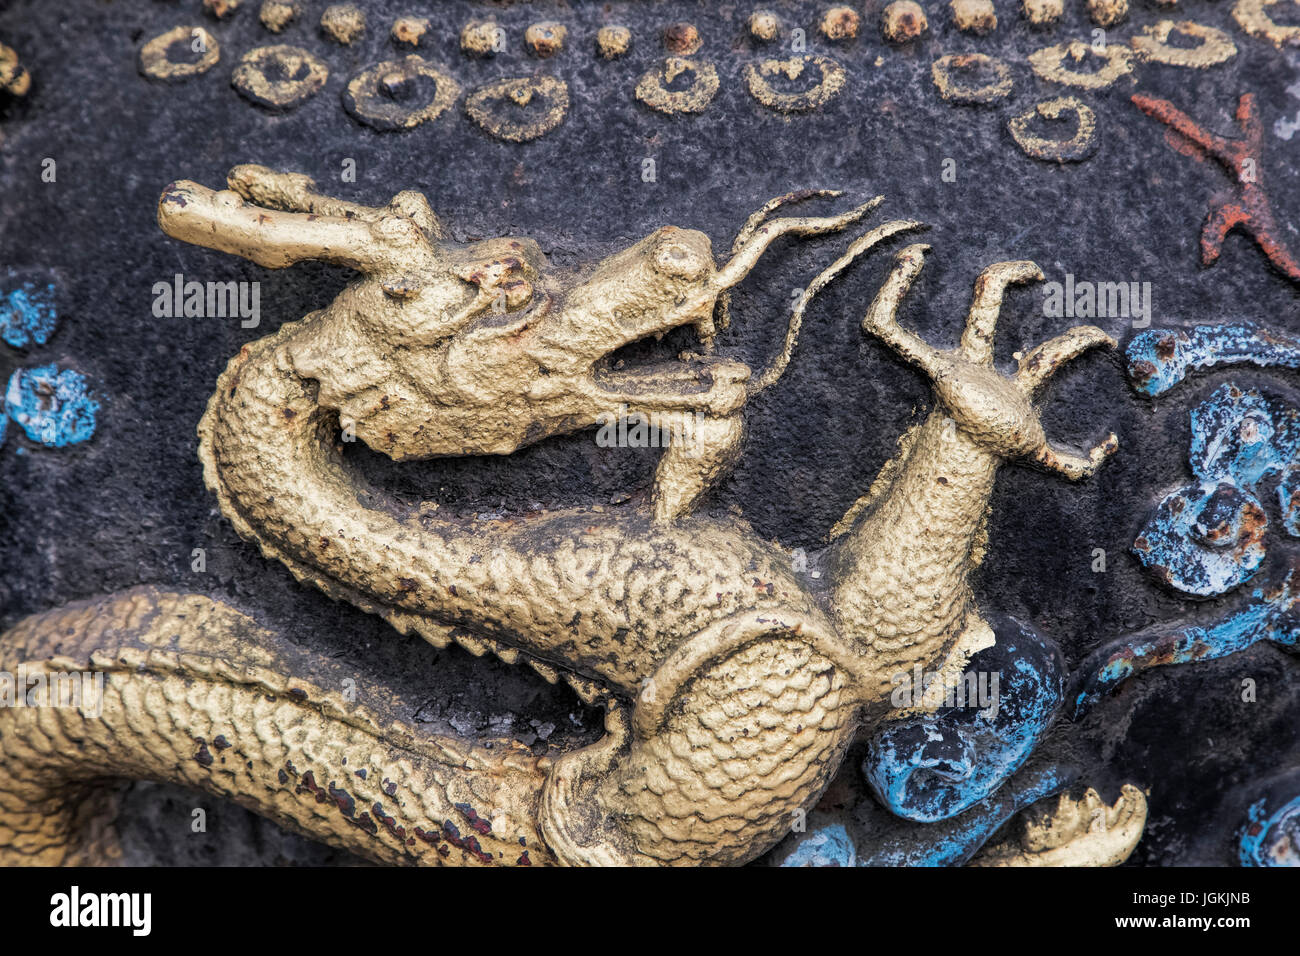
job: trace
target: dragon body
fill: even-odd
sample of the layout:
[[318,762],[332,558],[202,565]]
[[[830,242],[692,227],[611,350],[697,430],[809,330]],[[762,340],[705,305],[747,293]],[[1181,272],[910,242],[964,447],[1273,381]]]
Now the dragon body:
[[[110,810],[92,784],[105,776],[168,779],[224,795],[309,835],[387,863],[741,864],[774,845],[831,781],[857,731],[888,719],[891,678],[918,665],[956,680],[968,656],[996,639],[976,608],[967,577],[983,556],[983,527],[998,465],[1022,457],[1076,480],[1115,450],[1114,435],[1084,456],[1052,448],[1031,399],[1063,361],[1111,339],[1096,328],[1075,328],[1027,353],[1011,378],[992,368],[992,337],[1005,286],[1041,276],[1032,262],[998,263],[980,275],[960,346],[938,351],[899,326],[894,316],[926,249],[909,245],[867,311],[863,327],[932,378],[937,404],[836,529],[823,582],[813,581],[737,516],[709,514],[702,501],[741,451],[745,400],[781,373],[809,297],[871,246],[916,223],[889,222],[866,233],[808,287],[777,366],[757,379],[738,361],[695,355],[625,372],[607,361],[612,351],[641,338],[690,324],[710,347],[720,302],[776,237],[841,230],[867,210],[821,219],[767,219],[778,199],[750,218],[721,268],[702,233],[668,227],[582,273],[557,273],[529,240],[452,243],[421,195],[403,192],[386,207],[360,207],[317,195],[306,178],[241,166],[219,193],[182,181],[164,191],[158,218],[168,234],[279,268],[310,257],[348,264],[363,274],[328,307],[243,348],[221,376],[198,430],[205,481],[236,530],[303,581],[429,641],[526,663],[606,708],[606,736],[552,761],[519,746],[490,749],[408,727],[393,704],[362,706],[340,692],[343,678],[234,609],[205,598],[139,590],[26,619],[0,641],[4,665],[104,671],[103,712],[51,708],[0,710],[0,860],[60,862],[111,858]],[[396,459],[500,453],[594,424],[615,407],[672,426],[648,499],[490,520],[432,502],[409,508],[365,484],[342,453],[353,437]]]

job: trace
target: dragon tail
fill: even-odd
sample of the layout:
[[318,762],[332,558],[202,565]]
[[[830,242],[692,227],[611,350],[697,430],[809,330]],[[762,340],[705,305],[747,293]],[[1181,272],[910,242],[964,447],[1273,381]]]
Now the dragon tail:
[[108,864],[122,857],[112,821],[116,807],[112,778],[145,779],[175,783],[234,801],[291,829],[381,863],[546,865],[555,862],[537,830],[537,809],[550,760],[517,745],[483,745],[427,732],[402,715],[414,712],[389,690],[366,687],[362,678],[337,661],[316,659],[230,605],[201,595],[170,593],[145,586],[26,618],[0,638],[0,840],[0,865]]

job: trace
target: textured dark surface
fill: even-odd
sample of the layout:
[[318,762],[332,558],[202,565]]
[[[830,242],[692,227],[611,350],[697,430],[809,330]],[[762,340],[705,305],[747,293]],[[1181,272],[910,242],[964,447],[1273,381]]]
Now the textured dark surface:
[[[1083,4],[1070,2],[1062,24],[1036,32],[1006,3],[997,32],[983,39],[956,33],[942,5],[929,4],[931,35],[905,50],[881,42],[871,2],[858,39],[833,45],[815,32],[820,3],[773,4],[788,32],[763,50],[744,31],[751,4],[420,4],[434,24],[419,53],[444,66],[467,92],[495,79],[547,72],[568,82],[572,106],[560,127],[529,144],[501,142],[469,121],[462,99],[438,120],[407,132],[379,133],[345,114],[339,95],[349,76],[398,51],[387,29],[411,4],[367,0],[368,33],[349,48],[320,34],[318,2],[278,38],[258,24],[256,0],[225,22],[203,15],[199,2],[32,2],[3,4],[0,34],[34,76],[25,100],[0,99],[0,265],[56,272],[60,326],[47,344],[19,350],[0,343],[0,378],[18,367],[54,363],[85,373],[102,405],[94,438],[63,449],[40,448],[12,425],[0,452],[0,626],[71,600],[147,583],[226,596],[318,650],[423,696],[421,718],[477,733],[547,734],[555,747],[587,739],[600,724],[571,694],[502,664],[400,638],[378,621],[303,588],[235,536],[202,486],[194,429],[218,373],[241,346],[330,301],[349,274],[314,264],[278,272],[165,238],[153,220],[159,191],[177,177],[217,186],[234,163],[255,162],[314,175],[324,192],[378,205],[403,187],[423,190],[456,239],[523,234],[537,238],[554,264],[576,266],[670,224],[705,230],[722,258],[737,227],[765,200],[801,186],[844,188],[842,205],[884,192],[883,215],[927,221],[934,250],[901,318],[933,342],[953,345],[976,273],[998,259],[1034,258],[1051,279],[1151,282],[1155,327],[1243,318],[1300,332],[1300,287],[1273,270],[1248,235],[1233,234],[1216,266],[1200,266],[1198,236],[1210,197],[1230,190],[1224,171],[1170,149],[1162,126],[1129,103],[1134,90],[1170,100],[1211,130],[1231,136],[1237,95],[1254,91],[1265,127],[1261,174],[1291,248],[1300,247],[1300,135],[1285,141],[1273,125],[1300,110],[1300,50],[1281,51],[1235,27],[1228,4],[1183,0],[1179,14],[1226,29],[1240,50],[1231,62],[1203,71],[1144,63],[1106,90],[1076,93],[1098,112],[1100,147],[1086,162],[1061,166],[1026,157],[1006,132],[1006,119],[1067,90],[1034,77],[1025,55],[1045,45],[1092,35]],[[1127,551],[1156,501],[1187,479],[1188,410],[1224,381],[1277,389],[1295,375],[1240,368],[1205,372],[1153,402],[1129,389],[1118,354],[1095,353],[1069,366],[1051,390],[1044,423],[1054,441],[1079,446],[1116,430],[1122,450],[1094,479],[1077,486],[1016,465],[1002,471],[993,500],[990,555],[977,584],[980,601],[1056,639],[1072,666],[1104,640],[1179,615],[1222,616],[1234,600],[1187,602],[1150,579]],[[1079,725],[1058,725],[1047,744],[1088,764],[1087,781],[1112,790],[1128,779],[1150,788],[1151,819],[1135,863],[1231,863],[1232,833],[1218,806],[1254,778],[1299,762],[1297,661],[1267,645],[1221,661],[1156,671],[1132,681]],[[861,333],[857,324],[890,259],[880,252],[815,300],[788,375],[750,407],[747,454],[717,495],[716,508],[740,508],[761,534],[813,554],[930,399],[926,382]],[[396,493],[508,510],[617,497],[650,481],[652,454],[598,447],[589,433],[547,442],[507,459],[465,459],[398,465],[354,449],[366,472]],[[122,825],[133,862],[289,862],[339,859],[228,806],[211,814],[207,835],[189,833],[190,809],[207,798],[149,785],[132,787]],[[779,244],[738,292],[719,349],[761,367],[779,349],[793,292],[840,252],[843,238]],[[848,72],[845,90],[820,110],[787,118],[763,108],[744,90],[743,65],[789,52],[789,26],[808,31],[808,52],[835,56]],[[721,78],[720,92],[703,115],[668,117],[634,100],[636,79],[664,56],[658,33],[676,19],[695,22]],[[297,43],[323,58],[332,70],[324,90],[290,113],[273,115],[240,98],[228,82],[241,54],[269,42]],[[260,281],[262,326],[245,330],[236,319],[155,319],[152,286],[179,272],[188,279]],[[173,85],[146,80],[137,70],[137,51],[150,38],[178,24],[203,24],[222,44],[221,62],[207,74]],[[996,53],[1012,66],[1012,96],[985,108],[945,104],[930,81],[930,62],[944,52]],[[1044,316],[1040,290],[1011,292],[998,338],[999,363],[1074,323]],[[487,61],[465,58],[456,39],[465,21],[491,13],[507,29],[508,50]],[[570,27],[565,50],[544,62],[523,51],[523,27],[546,18]],[[611,63],[594,56],[594,31],[606,22],[632,27],[632,51]],[[1157,17],[1141,3],[1109,36],[1120,43]],[[1128,319],[1098,319],[1123,344],[1133,334]],[[207,572],[190,571],[192,548],[207,549]],[[1257,703],[1240,701],[1245,677],[1257,681]],[[41,182],[44,158],[57,160],[57,182]],[[1107,573],[1092,572],[1094,548],[1107,550]],[[941,181],[943,159],[955,159],[957,182]],[[644,159],[655,159],[658,182],[642,182]],[[339,181],[347,158],[356,160],[356,183]],[[675,334],[654,352],[691,347]],[[1272,531],[1274,550],[1298,547]]]

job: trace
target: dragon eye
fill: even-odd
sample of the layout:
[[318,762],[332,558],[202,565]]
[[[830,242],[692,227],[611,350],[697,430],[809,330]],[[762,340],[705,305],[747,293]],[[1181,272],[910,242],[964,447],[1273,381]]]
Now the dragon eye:
[[698,252],[679,242],[667,242],[659,246],[655,252],[654,263],[656,270],[667,275],[694,280],[704,274],[707,269],[707,264]]

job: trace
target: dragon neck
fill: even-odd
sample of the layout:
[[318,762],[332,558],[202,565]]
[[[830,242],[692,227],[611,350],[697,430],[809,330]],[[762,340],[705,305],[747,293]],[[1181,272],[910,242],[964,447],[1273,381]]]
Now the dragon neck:
[[295,336],[316,333],[310,317],[244,348],[222,375],[198,429],[205,480],[240,535],[257,543],[265,556],[285,564],[296,577],[443,647],[452,640],[479,654],[490,649],[511,662],[520,654],[552,681],[558,670],[569,670],[632,693],[674,648],[718,619],[756,609],[773,608],[820,614],[792,572],[788,556],[758,537],[739,519],[692,516],[668,527],[654,522],[646,505],[563,509],[506,520],[481,520],[446,507],[409,507],[368,486],[348,468],[339,449],[337,415],[318,404],[315,384],[298,374],[290,357]]
[[864,509],[832,547],[830,561],[835,610],[842,633],[851,636],[871,660],[873,670],[887,681],[895,674],[909,672],[914,665],[932,666],[946,656],[967,624],[973,604],[967,575],[979,563],[985,518],[1000,458],[968,437],[940,407],[908,435],[899,457],[886,466]]

